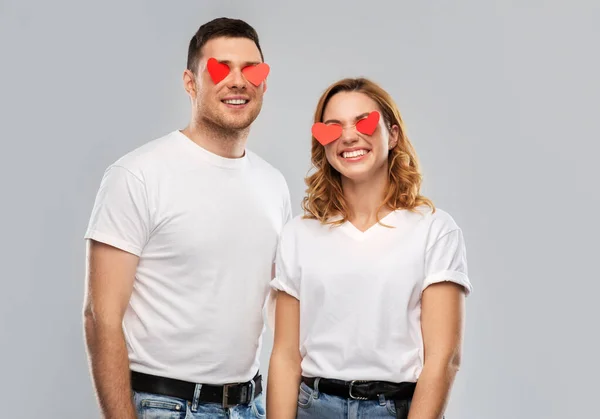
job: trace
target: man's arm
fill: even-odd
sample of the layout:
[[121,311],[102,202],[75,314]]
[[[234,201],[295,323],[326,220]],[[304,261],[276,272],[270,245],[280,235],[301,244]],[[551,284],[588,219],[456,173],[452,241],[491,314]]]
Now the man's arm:
[[422,301],[421,327],[423,335],[424,347],[424,366],[418,381],[408,417],[410,419],[440,419],[445,411],[451,388],[460,365],[464,317],[464,304],[465,296],[463,287],[455,283],[449,282],[443,282],[430,285],[423,291]]
[[103,417],[107,419],[136,419],[136,413],[132,398],[128,355],[122,327],[122,322],[131,294],[139,258],[132,254],[108,245],[87,239],[86,276],[86,289],[83,314],[84,318],[84,329],[89,363],[97,396]]
[[274,343],[269,365],[267,392],[267,417],[277,419],[296,418],[297,403],[299,387],[301,378],[301,357],[299,349],[299,301],[295,298],[282,291],[278,291],[277,296],[275,323]]

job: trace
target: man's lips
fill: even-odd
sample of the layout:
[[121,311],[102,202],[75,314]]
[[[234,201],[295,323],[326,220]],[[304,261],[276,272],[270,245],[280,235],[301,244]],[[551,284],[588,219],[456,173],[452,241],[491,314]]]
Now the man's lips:
[[247,104],[250,100],[248,97],[244,96],[228,96],[220,100],[224,103],[224,104],[234,106],[242,106]]

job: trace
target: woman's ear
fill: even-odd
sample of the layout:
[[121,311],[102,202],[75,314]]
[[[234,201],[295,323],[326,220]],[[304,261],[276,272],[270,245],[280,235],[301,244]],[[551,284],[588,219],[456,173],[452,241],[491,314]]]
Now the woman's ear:
[[389,134],[388,147],[390,150],[394,148],[397,144],[399,136],[399,128],[397,125],[393,125],[389,130],[390,136]]

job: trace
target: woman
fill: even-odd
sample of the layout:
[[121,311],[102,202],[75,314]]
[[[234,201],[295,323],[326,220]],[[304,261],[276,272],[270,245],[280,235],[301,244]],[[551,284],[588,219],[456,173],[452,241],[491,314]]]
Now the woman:
[[367,79],[344,79],[330,86],[318,101],[312,133],[312,162],[316,170],[306,181],[308,188],[303,203],[304,215],[296,217],[285,226],[278,247],[276,275],[271,285],[277,292],[274,345],[268,374],[267,415],[270,419],[299,418],[369,418],[386,417],[432,419],[442,417],[460,360],[465,296],[472,290],[467,274],[465,245],[461,231],[450,215],[434,207],[430,200],[420,195],[421,176],[415,152],[407,137],[398,108],[389,94]]

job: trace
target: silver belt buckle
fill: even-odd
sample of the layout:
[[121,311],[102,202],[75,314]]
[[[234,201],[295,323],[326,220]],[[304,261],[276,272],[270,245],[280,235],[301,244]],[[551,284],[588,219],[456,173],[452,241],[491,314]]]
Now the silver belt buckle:
[[223,389],[222,408],[228,408],[236,406],[241,403],[242,404],[247,403],[250,399],[250,390],[248,385],[244,384],[241,390],[241,399],[239,403],[235,403],[229,404],[229,387],[235,385],[240,385],[238,384],[223,384]]
[[368,400],[368,398],[367,397],[363,397],[355,396],[352,394],[352,389],[355,382],[364,382],[364,380],[353,380],[350,382],[349,391],[349,397],[355,400]]
[[228,400],[229,396],[229,393],[228,395],[229,389],[230,384],[226,384],[224,385],[223,386],[223,390],[222,407],[224,408],[228,408],[233,407],[237,405],[237,403],[231,404],[230,405]]

